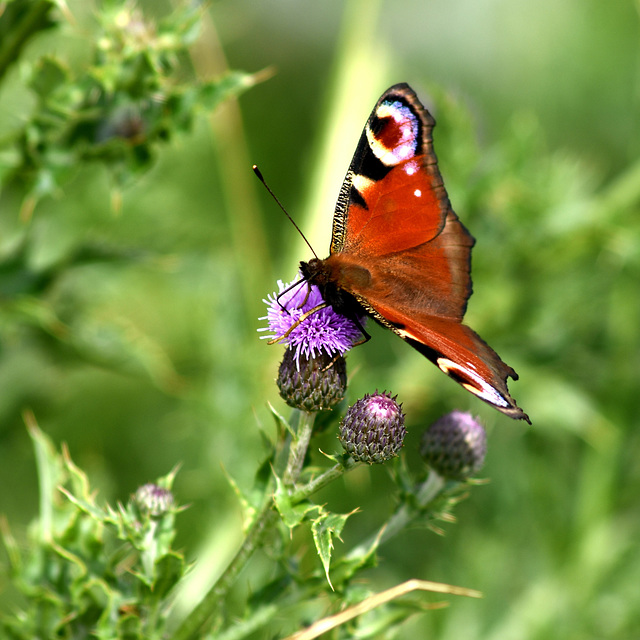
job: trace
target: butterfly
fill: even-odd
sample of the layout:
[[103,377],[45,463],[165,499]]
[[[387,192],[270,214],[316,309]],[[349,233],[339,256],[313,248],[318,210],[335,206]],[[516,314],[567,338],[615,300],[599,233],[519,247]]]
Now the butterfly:
[[[318,286],[325,302],[341,314],[355,319],[365,313],[403,339],[471,393],[513,419],[530,420],[508,391],[507,378],[518,379],[516,372],[502,361],[496,352],[462,321],[472,289],[470,270],[471,249],[476,242],[451,208],[433,149],[432,131],[436,122],[408,84],[395,84],[382,94],[367,121],[339,194],[334,214],[330,255],[324,260],[316,258],[300,264],[302,276],[308,283]],[[363,328],[364,339],[370,338]]]

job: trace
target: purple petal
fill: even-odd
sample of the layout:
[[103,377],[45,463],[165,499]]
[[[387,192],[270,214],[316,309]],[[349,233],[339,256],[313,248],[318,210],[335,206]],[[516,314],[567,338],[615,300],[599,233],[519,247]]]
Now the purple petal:
[[[362,337],[362,331],[353,320],[335,312],[330,305],[316,311],[300,322],[300,318],[308,311],[324,302],[318,288],[298,278],[288,285],[278,280],[278,293],[270,294],[264,301],[267,306],[267,315],[259,319],[267,320],[268,328],[258,329],[262,331],[270,331],[271,335],[261,336],[265,338],[277,339],[288,345],[294,350],[297,364],[301,355],[308,357],[314,357],[324,351],[327,355],[344,354]],[[366,318],[362,317],[358,319],[363,324]],[[286,338],[284,336],[290,330]]]

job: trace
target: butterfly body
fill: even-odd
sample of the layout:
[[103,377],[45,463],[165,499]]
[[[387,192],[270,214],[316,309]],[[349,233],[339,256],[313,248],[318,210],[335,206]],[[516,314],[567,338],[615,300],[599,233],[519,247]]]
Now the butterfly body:
[[470,392],[512,418],[529,420],[510,395],[506,383],[508,376],[517,379],[517,374],[474,332],[462,322],[472,287],[470,273],[470,255],[475,241],[452,210],[438,167],[431,136],[435,121],[407,84],[398,84],[387,90],[376,104],[366,124],[340,192],[334,215],[330,256],[323,260],[315,258],[301,264],[301,272],[307,281],[318,286],[325,301],[339,313],[355,318],[366,313],[404,339]]

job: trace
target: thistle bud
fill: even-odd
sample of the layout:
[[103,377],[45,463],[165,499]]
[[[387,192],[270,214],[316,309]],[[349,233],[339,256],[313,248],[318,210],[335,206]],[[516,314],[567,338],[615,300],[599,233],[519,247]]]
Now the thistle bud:
[[173,507],[174,503],[172,492],[152,483],[148,483],[138,488],[133,498],[135,504],[141,513],[145,513],[152,517],[159,517],[163,515]]
[[460,411],[453,411],[436,420],[423,434],[420,451],[423,458],[442,477],[461,481],[465,480],[482,468],[487,448],[486,433],[482,425],[468,413]]
[[346,365],[345,358],[339,355],[330,356],[322,351],[311,357],[300,353],[296,359],[296,352],[291,348],[287,348],[282,362],[280,366],[277,382],[281,396],[289,406],[310,412],[330,409],[343,399],[347,386]]
[[345,451],[355,460],[370,463],[382,463],[396,456],[402,446],[406,431],[404,424],[404,415],[396,399],[386,392],[378,393],[373,394],[367,394],[349,408],[340,426],[339,438]]

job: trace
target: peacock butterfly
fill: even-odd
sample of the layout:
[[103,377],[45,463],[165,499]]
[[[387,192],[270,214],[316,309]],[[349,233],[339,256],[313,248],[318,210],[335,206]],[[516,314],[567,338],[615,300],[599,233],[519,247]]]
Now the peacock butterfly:
[[437,163],[432,141],[433,118],[408,85],[403,83],[390,87],[378,100],[366,124],[339,194],[334,214],[330,255],[324,260],[315,258],[300,265],[304,280],[319,287],[323,299],[337,312],[355,319],[364,312],[401,337],[467,390],[510,417],[531,422],[507,390],[507,378],[519,379],[517,375],[473,330],[461,323],[471,294],[470,255],[475,241],[452,210]]

